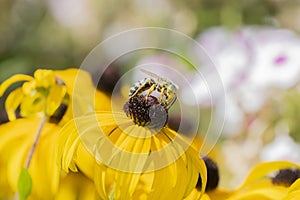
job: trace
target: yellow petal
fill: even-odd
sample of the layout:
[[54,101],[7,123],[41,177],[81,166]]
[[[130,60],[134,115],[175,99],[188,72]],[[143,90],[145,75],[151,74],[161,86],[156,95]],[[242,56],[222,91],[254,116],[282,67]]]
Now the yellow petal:
[[220,188],[207,192],[207,195],[211,198],[209,199],[215,200],[213,199],[223,200],[228,199],[230,196],[232,192],[227,190],[219,189]]
[[48,87],[55,85],[55,74],[53,70],[52,70],[39,69],[34,72],[34,77],[36,81],[36,87],[46,88],[50,88]]
[[7,112],[8,118],[11,121],[15,120],[16,118],[15,112],[20,104],[21,104],[22,98],[23,100],[23,96],[22,89],[21,88],[17,88],[9,94],[5,102],[5,107]]
[[[41,119],[35,118],[30,118],[26,119],[18,119],[14,121],[6,123],[0,126],[0,151],[5,153],[8,156],[0,157],[0,166],[5,163],[7,166],[5,171],[0,171],[1,176],[7,177],[7,181],[12,191],[16,191],[17,183],[20,170],[24,167],[35,137]],[[55,146],[56,137],[60,128],[53,124],[46,123],[42,130],[40,139],[37,144],[36,149],[33,155],[29,170],[32,177],[33,183],[32,192],[29,198],[36,199],[52,199],[58,188],[60,171],[59,171],[56,163]]]
[[283,199],[286,200],[296,200],[300,199],[300,178],[299,178],[290,186],[287,196]]
[[188,176],[190,180],[187,184],[187,187],[186,192],[184,196],[188,196],[195,187],[198,180],[197,172],[194,166],[192,165],[194,164],[192,159],[190,155],[186,156],[187,158],[187,166],[188,170],[187,171],[189,172]]
[[90,112],[98,111],[111,110],[111,102],[109,97],[102,92],[96,90],[93,84],[92,80],[90,76],[87,72],[73,68],[75,69],[71,69],[61,70],[54,71],[56,77],[62,80],[66,86],[67,92],[70,96],[70,102],[73,102],[73,105],[69,106],[64,116],[59,124],[63,125],[69,121],[73,116],[73,106],[75,106],[75,116],[80,116]]
[[[206,194],[203,195],[202,198],[200,198],[201,194],[201,192],[195,188],[186,198],[183,199],[186,200],[201,200],[199,199],[204,200],[210,200],[211,198]],[[219,199],[215,198],[218,200],[221,200]],[[211,199],[213,200],[213,198]]]
[[[76,166],[75,161],[77,150],[80,140],[78,136],[76,131],[74,131],[73,127],[69,127],[65,129],[60,133],[60,137],[58,141],[58,146],[59,144],[58,151],[58,159],[62,159],[58,162],[61,164],[62,169],[66,171],[67,173],[69,169],[70,169],[75,172],[77,171],[77,167]],[[72,120],[70,124],[67,125],[73,125]]]
[[[127,118],[125,114],[105,112],[100,112],[77,118],[65,125],[60,135],[63,139],[59,141],[61,162],[65,167],[70,168],[70,164],[74,160],[77,166],[84,165],[83,160],[76,157],[76,144],[80,141],[90,154],[93,155],[97,162],[95,166],[95,184],[100,196],[106,200],[112,194],[115,199],[131,199],[136,196],[142,196],[151,199],[182,199],[190,193],[196,185],[199,174],[201,175],[203,182],[203,194],[206,182],[206,170],[204,162],[199,157],[196,151],[189,150],[185,151],[181,145],[185,143],[181,137],[177,138],[179,141],[175,140],[177,133],[165,127],[159,132],[155,134],[147,128],[134,125],[131,120]],[[160,158],[153,160],[148,156],[156,151],[164,159],[164,163],[170,164],[161,166]],[[195,154],[187,158],[188,154]],[[145,189],[139,185],[144,184]],[[75,139],[80,137],[80,140]]]
[[76,159],[79,160],[80,160],[80,162],[76,162],[76,164],[80,171],[85,174],[88,178],[92,180],[94,177],[94,170],[96,163],[94,158],[85,148],[82,144],[83,143],[79,143],[79,145],[77,151],[77,155]]
[[199,172],[201,180],[202,180],[201,196],[202,195],[203,195],[205,191],[205,189],[207,182],[207,172],[205,162],[201,159],[199,159],[199,156],[197,154],[193,153],[194,151],[193,149],[189,148],[188,151],[193,151],[188,155],[191,155],[193,160],[195,161],[192,161],[196,163],[194,165],[196,169]]
[[66,70],[62,70],[54,71],[55,75],[56,76],[63,80],[67,88],[68,94],[72,94],[72,98],[73,104],[76,108],[77,113],[75,113],[77,117],[78,116],[89,112],[93,112],[94,110],[94,95],[96,90],[92,82],[90,75],[86,72],[81,70],[75,69],[68,69]]
[[100,200],[100,198],[97,194],[96,189],[93,182],[80,173],[68,173],[62,180],[60,184],[59,190],[55,197],[55,200],[86,200],[84,199],[90,200],[94,200],[98,199]]
[[254,190],[249,190],[242,192],[236,194],[231,196],[228,200],[251,200],[255,199],[264,200],[276,200],[283,199],[286,194],[286,190],[279,189],[276,187],[265,187],[267,188],[263,188]]
[[300,198],[300,190],[296,191],[295,191],[288,194],[283,200],[299,200]]
[[21,103],[20,108],[20,115],[23,117],[32,117],[37,116],[42,117],[44,114],[45,104],[44,100],[44,96],[41,95],[43,94],[37,93],[36,93],[32,96],[24,96]]
[[22,88],[22,92],[23,90],[24,95],[33,95],[36,91],[36,81],[34,80],[32,81],[31,81],[23,83]]
[[109,97],[105,94],[104,93],[97,90],[95,93],[95,97],[94,102],[96,112],[97,111],[107,111],[111,110],[111,101]]
[[288,194],[289,188],[283,186],[273,185],[269,177],[270,173],[277,171],[281,169],[292,168],[300,168],[299,165],[292,163],[284,161],[276,161],[274,162],[262,163],[253,168],[244,183],[238,189],[233,192],[229,199],[235,200],[236,199],[250,200],[251,199],[266,199],[273,200],[282,199]]
[[59,107],[61,103],[62,103],[65,96],[67,92],[67,90],[66,88],[59,85],[55,85],[51,86],[49,93],[47,97],[46,104],[46,111],[45,111],[47,116],[52,116],[54,113]]
[[114,183],[115,183],[114,170],[110,169],[103,165],[99,164],[95,167],[95,172],[94,179],[95,185],[97,189],[98,193],[102,200],[103,199],[108,199],[108,198],[111,193],[112,192]]
[[8,87],[15,83],[23,81],[30,81],[34,79],[32,77],[27,75],[18,74],[16,75],[15,75],[4,81],[0,86],[0,96],[2,96],[4,92],[8,89]]
[[8,178],[8,182],[14,191],[18,190],[17,189],[17,184],[18,178],[22,168],[23,166],[24,168],[26,160],[28,153],[29,155],[30,145],[34,144],[29,140],[24,140],[24,134],[23,137],[20,137],[21,140],[17,141],[14,141],[18,148],[10,149],[9,150],[11,154],[8,161],[7,170]]
[[263,178],[272,172],[279,171],[277,170],[288,168],[296,168],[300,169],[300,166],[296,164],[290,162],[284,161],[275,161],[273,162],[268,162],[259,164],[253,168],[242,185],[241,187],[244,187],[251,184],[256,181],[262,178]]

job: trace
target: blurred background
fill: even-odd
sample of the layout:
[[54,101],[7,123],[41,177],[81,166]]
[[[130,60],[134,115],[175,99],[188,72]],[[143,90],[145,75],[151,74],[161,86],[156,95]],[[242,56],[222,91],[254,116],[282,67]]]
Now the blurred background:
[[[32,74],[35,69],[40,68],[61,69],[73,67],[79,67],[90,51],[99,43],[110,36],[129,29],[147,26],[155,26],[173,29],[177,30],[195,39],[204,46],[216,64],[223,82],[228,100],[226,104],[227,113],[225,126],[217,148],[215,157],[221,169],[221,186],[232,187],[240,183],[251,167],[260,161],[285,159],[300,163],[300,122],[300,40],[298,35],[300,31],[300,0],[189,0],[185,1],[173,0],[126,0],[120,1],[110,0],[0,0],[0,83],[12,75],[18,73]],[[202,107],[205,119],[205,111],[218,106],[217,102],[211,105],[205,104],[205,94],[201,94],[201,84],[195,78],[192,82],[199,99],[198,104]],[[3,99],[1,99],[1,108],[3,112]],[[158,56],[150,59],[162,59]],[[100,87],[108,88],[109,84]]]
[[300,17],[299,10],[299,0],[258,0],[244,1],[231,0],[227,1],[217,0],[200,0],[178,1],[164,0],[160,1],[140,0],[109,1],[103,0],[45,0],[41,1],[33,0],[1,0],[0,5],[1,12],[0,21],[0,82],[17,72],[30,73],[35,69],[40,67],[47,68],[57,68],[78,67],[89,52],[102,40],[116,33],[132,28],[147,26],[157,26],[175,29],[195,38],[203,31],[213,26],[223,26],[234,29],[243,25],[270,25],[300,31],[300,25],[298,21]]

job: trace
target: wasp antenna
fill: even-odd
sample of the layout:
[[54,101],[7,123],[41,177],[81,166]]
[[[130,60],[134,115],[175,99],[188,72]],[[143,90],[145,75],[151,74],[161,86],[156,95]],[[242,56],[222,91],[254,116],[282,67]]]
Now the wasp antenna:
[[179,87],[177,84],[172,83],[178,91]]
[[161,79],[161,77],[154,73],[144,69],[140,69],[142,72],[154,78]]

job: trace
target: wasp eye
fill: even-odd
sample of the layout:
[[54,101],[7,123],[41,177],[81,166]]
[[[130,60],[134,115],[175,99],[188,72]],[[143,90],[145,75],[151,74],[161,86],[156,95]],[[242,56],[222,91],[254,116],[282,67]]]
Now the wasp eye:
[[[214,189],[218,186],[219,180],[219,172],[217,164],[210,158],[208,157],[203,157],[203,159],[205,163],[207,170],[207,182],[206,186],[205,191],[209,191]],[[197,189],[201,190],[202,185],[202,181],[199,174],[199,176],[198,181],[196,187]]]
[[165,107],[161,105],[156,97],[151,95],[146,98],[144,95],[138,95],[140,96],[136,96],[132,97],[124,104],[123,109],[127,116],[132,119],[134,123],[140,126],[146,126],[149,128],[154,129],[158,129],[162,128],[166,124],[168,116],[168,111]]
[[280,185],[288,187],[292,184],[299,178],[300,178],[300,171],[299,169],[295,169],[291,168],[292,169],[285,169],[279,170],[277,174],[272,179],[272,183],[275,185]]

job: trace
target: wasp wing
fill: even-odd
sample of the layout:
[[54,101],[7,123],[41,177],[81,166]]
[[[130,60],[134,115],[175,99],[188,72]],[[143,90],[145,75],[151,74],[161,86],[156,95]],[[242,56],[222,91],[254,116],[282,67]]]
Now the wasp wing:
[[158,79],[162,79],[163,78],[158,75],[154,73],[144,69],[140,69],[142,72],[154,78]]

